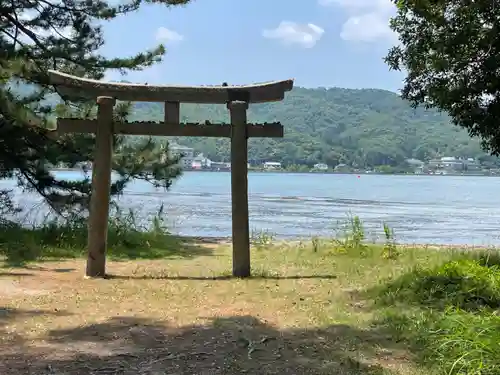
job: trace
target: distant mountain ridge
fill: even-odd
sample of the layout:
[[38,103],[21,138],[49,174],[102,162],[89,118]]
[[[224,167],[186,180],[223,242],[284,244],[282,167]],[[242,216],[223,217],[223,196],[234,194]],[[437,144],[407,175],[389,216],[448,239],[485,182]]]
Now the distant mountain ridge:
[[[249,159],[256,161],[280,161],[286,164],[313,164],[323,162],[329,165],[343,163],[363,167],[371,167],[379,165],[398,165],[410,158],[426,160],[436,156],[485,157],[485,153],[481,150],[479,140],[470,138],[466,131],[452,124],[447,115],[434,110],[414,109],[393,92],[376,89],[361,89],[325,88],[309,89],[297,87],[287,94],[285,100],[278,103],[250,105],[247,118],[252,122],[268,122],[279,121],[285,126],[285,137],[281,139],[251,139],[249,143]],[[192,122],[229,122],[229,114],[224,105],[202,105],[182,104],[181,109],[181,121]],[[214,160],[229,160],[229,141],[225,139],[191,138],[185,137],[174,141],[190,147]],[[159,103],[135,103],[132,119],[163,121],[163,106]]]
[[[284,139],[250,139],[249,144],[249,159],[256,162],[269,161],[280,161],[286,165],[326,163],[331,166],[341,163],[367,168],[382,165],[399,165],[407,159],[427,160],[437,156],[486,157],[480,146],[479,140],[470,138],[466,131],[452,124],[448,116],[435,110],[414,109],[394,92],[377,89],[318,88],[309,89],[297,87],[287,94],[283,102],[250,105],[247,118],[251,122],[269,122],[280,121],[285,127]],[[205,105],[181,104],[181,122],[229,122],[229,113],[224,105]],[[229,161],[229,139],[191,138],[173,138],[177,143],[191,147],[215,161]],[[139,102],[134,104],[131,120],[163,121],[164,104]],[[19,85],[12,88],[24,95],[31,93],[31,88]],[[57,102],[57,97],[53,95],[47,100]]]

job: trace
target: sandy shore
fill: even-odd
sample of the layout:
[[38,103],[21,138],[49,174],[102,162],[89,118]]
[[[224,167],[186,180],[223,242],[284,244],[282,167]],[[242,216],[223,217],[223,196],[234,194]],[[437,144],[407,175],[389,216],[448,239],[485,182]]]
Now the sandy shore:
[[[411,244],[403,243],[396,243],[397,246],[401,248],[411,248],[434,249],[446,249],[469,250],[475,250],[496,249],[497,246],[476,245],[458,244],[451,244],[415,243]],[[199,243],[217,245],[215,244],[226,245],[231,244],[233,238],[229,237],[214,237],[192,236],[179,236]],[[292,245],[297,245],[304,244],[311,241],[308,237],[303,239],[285,240],[272,240],[271,243],[277,245],[283,245],[287,244]],[[366,242],[367,245],[378,245],[383,246],[384,242]],[[319,238],[320,241],[327,242],[333,241],[332,239],[326,238]]]

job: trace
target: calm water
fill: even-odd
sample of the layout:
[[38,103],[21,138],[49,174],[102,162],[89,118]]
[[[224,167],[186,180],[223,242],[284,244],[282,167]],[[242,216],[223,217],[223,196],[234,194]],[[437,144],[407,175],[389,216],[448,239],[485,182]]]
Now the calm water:
[[[500,178],[486,177],[399,176],[355,175],[288,174],[250,173],[249,181],[250,226],[252,230],[267,230],[282,238],[302,238],[314,235],[331,235],[348,214],[359,215],[364,222],[370,237],[376,238],[382,235],[382,223],[386,222],[395,230],[397,241],[409,243],[432,243],[486,245],[500,244]],[[133,182],[120,200],[123,206],[137,210],[143,218],[156,213],[163,203],[168,216],[168,222],[173,231],[185,235],[212,236],[231,236],[230,173],[186,172],[167,193],[144,182]],[[26,208],[28,217],[39,218],[47,213],[37,196],[17,192],[16,197]],[[60,177],[79,178],[80,172],[56,172]],[[15,186],[15,181],[0,181],[0,189]]]

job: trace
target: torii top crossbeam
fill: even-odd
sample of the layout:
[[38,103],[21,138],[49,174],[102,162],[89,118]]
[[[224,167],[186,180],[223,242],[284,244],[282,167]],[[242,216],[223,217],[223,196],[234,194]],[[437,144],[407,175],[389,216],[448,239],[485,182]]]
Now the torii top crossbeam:
[[293,80],[276,81],[240,86],[229,86],[225,85],[215,86],[172,86],[122,83],[112,82],[105,82],[78,77],[52,70],[48,71],[50,82],[56,87],[59,94],[66,99],[94,99],[98,97],[112,97],[118,100],[127,101],[195,103],[206,104],[223,104],[233,101],[243,101],[249,103],[260,103],[280,101],[284,99],[285,93],[293,89]]

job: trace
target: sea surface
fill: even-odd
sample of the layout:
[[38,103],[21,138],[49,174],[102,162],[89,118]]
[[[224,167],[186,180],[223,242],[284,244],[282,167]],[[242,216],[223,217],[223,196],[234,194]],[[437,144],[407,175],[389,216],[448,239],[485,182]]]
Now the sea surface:
[[[406,176],[315,174],[249,173],[249,188],[250,228],[255,232],[268,231],[283,239],[309,238],[313,236],[329,236],[341,230],[349,215],[358,215],[363,221],[369,239],[378,240],[382,238],[384,221],[393,228],[398,242],[409,243],[500,245],[500,178],[495,177],[427,176]],[[122,207],[134,209],[140,221],[155,214],[163,204],[167,224],[173,232],[184,235],[224,237],[231,235],[230,173],[222,172],[185,172],[168,191],[156,188],[144,181],[133,182],[119,200]],[[1,180],[0,189],[15,188],[15,198],[25,209],[22,219],[30,222],[42,220],[47,214],[47,209],[36,195],[23,192],[17,188],[14,180]],[[82,178],[82,173],[75,171],[56,171],[59,177],[71,179]]]

